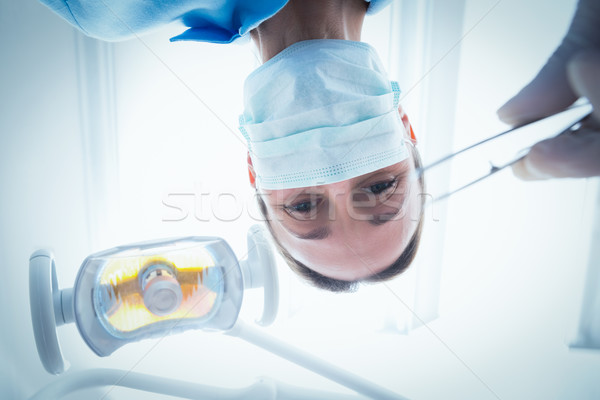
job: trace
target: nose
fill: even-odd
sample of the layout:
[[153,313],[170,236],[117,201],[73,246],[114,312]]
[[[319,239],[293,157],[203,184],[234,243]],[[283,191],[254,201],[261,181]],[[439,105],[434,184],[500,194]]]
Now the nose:
[[352,200],[352,188],[349,181],[344,181],[328,185],[329,219],[330,228],[333,233],[349,241],[354,241],[360,234],[360,224],[356,217],[356,212]]

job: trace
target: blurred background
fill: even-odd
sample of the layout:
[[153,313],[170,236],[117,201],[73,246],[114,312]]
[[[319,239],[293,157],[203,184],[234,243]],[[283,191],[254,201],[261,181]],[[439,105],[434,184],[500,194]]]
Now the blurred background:
[[[55,255],[60,288],[72,287],[79,267],[87,255],[110,247],[148,239],[192,235],[222,236],[242,259],[246,253],[246,230],[260,219],[247,177],[245,145],[237,129],[244,78],[260,64],[250,41],[226,45],[169,42],[183,27],[169,26],[136,39],[109,44],[84,37],[35,0],[0,0],[0,155],[0,294],[2,322],[0,332],[0,399],[25,399],[57,378],[45,372],[36,352],[29,307],[28,256],[38,248],[50,248]],[[507,171],[428,209],[422,247],[414,266],[394,282],[364,287],[354,294],[334,295],[320,292],[298,281],[280,259],[281,304],[278,320],[266,331],[411,399],[600,399],[600,351],[568,349],[579,319],[586,277],[598,264],[599,233],[593,229],[598,219],[598,179],[523,183]],[[561,41],[573,14],[577,1],[457,0],[395,0],[392,6],[366,19],[363,40],[375,46],[393,79],[400,81],[403,103],[416,132],[425,163],[505,129],[494,111],[531,79]],[[99,358],[88,348],[73,324],[57,329],[63,350],[73,372],[97,367],[129,370],[224,387],[244,387],[264,375],[292,384],[348,394],[349,390],[229,336],[192,331],[126,346],[107,358]],[[68,399],[162,399],[167,397],[116,388],[74,393]],[[442,191],[460,177],[461,170],[447,166],[427,183],[433,191]],[[248,294],[241,317],[250,322],[260,313],[261,292]]]

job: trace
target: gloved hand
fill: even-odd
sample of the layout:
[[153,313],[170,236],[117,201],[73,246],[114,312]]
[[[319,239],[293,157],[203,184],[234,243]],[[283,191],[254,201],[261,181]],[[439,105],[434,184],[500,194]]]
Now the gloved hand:
[[538,74],[530,83],[498,110],[498,115],[502,121],[512,125],[517,125],[544,116],[551,115],[566,108],[581,96],[588,98],[594,109],[592,118],[585,122],[575,134],[563,135],[537,143],[523,160],[513,165],[514,174],[523,180],[532,180],[562,177],[587,177],[600,175],[600,0],[580,0],[569,30],[562,43]]

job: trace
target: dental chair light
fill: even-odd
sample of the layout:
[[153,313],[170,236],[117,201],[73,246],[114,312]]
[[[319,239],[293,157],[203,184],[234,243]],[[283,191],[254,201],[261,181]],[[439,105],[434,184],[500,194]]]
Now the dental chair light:
[[[190,329],[222,332],[270,352],[370,398],[407,400],[401,396],[280,340],[238,319],[245,289],[264,287],[264,301],[262,317],[257,323],[264,326],[272,323],[276,317],[279,300],[279,291],[275,261],[264,229],[255,224],[248,232],[248,258],[238,261],[230,247],[223,239],[215,237],[194,237],[141,243],[120,247],[90,255],[81,266],[73,288],[59,290],[54,259],[51,253],[45,250],[35,251],[30,258],[30,299],[35,341],[44,368],[53,375],[62,374],[68,367],[59,344],[56,327],[73,321],[87,344],[98,356],[107,356],[126,344],[148,338],[168,335]],[[163,379],[141,374],[132,380],[120,378],[114,381],[115,370],[99,370],[80,378],[69,373],[41,390],[31,399],[58,398],[57,394],[81,389],[87,386],[113,385],[188,398],[205,398],[198,393],[211,393],[211,398],[247,398],[245,390],[232,397],[227,389]],[[260,398],[303,398],[281,384],[267,383]]]
[[244,289],[265,287],[263,316],[258,324],[265,325],[271,324],[277,314],[278,296],[277,276],[274,259],[263,231],[257,224],[248,231],[248,258],[239,262],[230,247],[223,239],[215,237],[190,237],[172,240],[153,241],[118,247],[91,255],[82,263],[73,288],[59,290],[53,255],[44,249],[34,252],[30,258],[30,295],[32,319],[37,349],[45,369],[52,374],[59,374],[69,368],[61,353],[56,326],[74,322],[87,345],[99,356],[108,356],[125,344],[148,338],[194,329],[213,331],[229,331],[236,323],[242,302]]

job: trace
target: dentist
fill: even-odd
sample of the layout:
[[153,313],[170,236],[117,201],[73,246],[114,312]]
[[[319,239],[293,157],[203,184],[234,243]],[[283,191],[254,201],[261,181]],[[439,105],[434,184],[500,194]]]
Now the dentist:
[[250,179],[259,195],[259,204],[276,244],[290,267],[302,277],[318,287],[333,291],[353,291],[359,282],[391,279],[404,271],[414,259],[421,235],[424,182],[410,179],[412,171],[420,166],[415,138],[407,118],[399,104],[400,88],[390,80],[373,47],[360,41],[362,25],[366,14],[373,13],[390,4],[392,0],[310,0],[228,1],[190,0],[181,2],[120,0],[90,1],[41,0],[86,35],[105,40],[124,40],[177,20],[188,27],[185,32],[171,39],[228,43],[249,34],[259,50],[263,64],[247,78],[244,87],[244,112],[240,119],[240,129],[247,141]]

